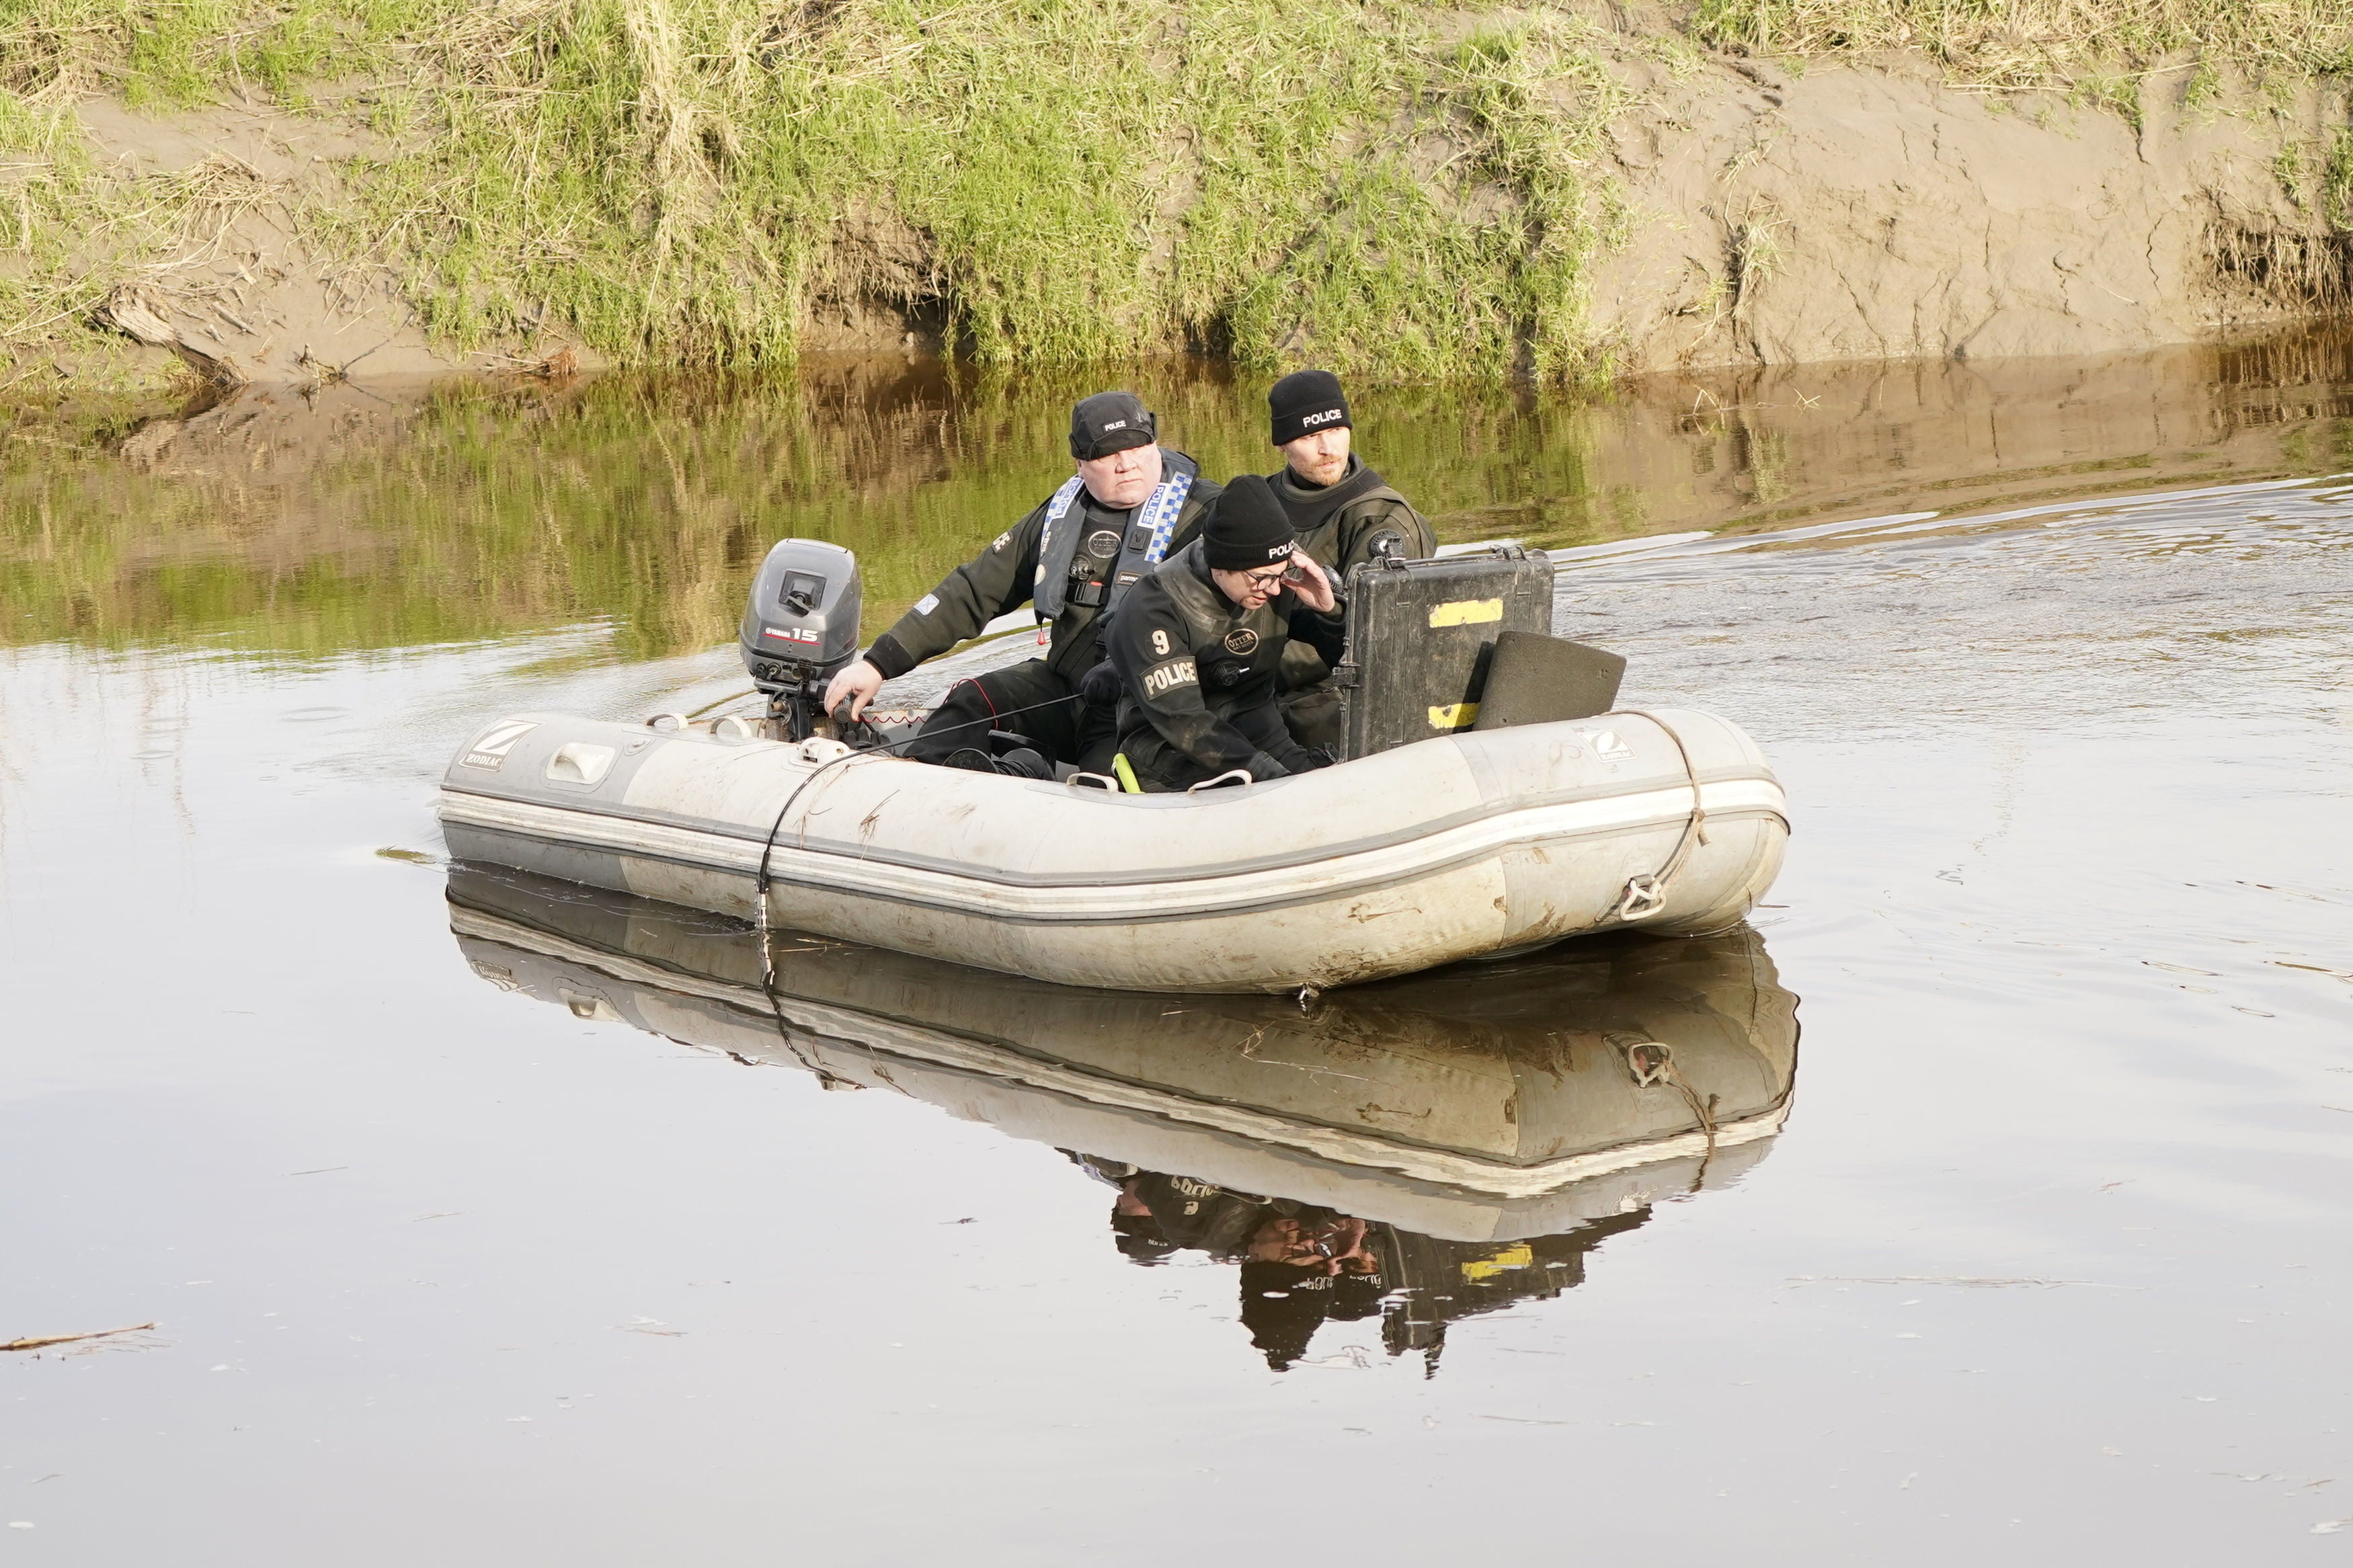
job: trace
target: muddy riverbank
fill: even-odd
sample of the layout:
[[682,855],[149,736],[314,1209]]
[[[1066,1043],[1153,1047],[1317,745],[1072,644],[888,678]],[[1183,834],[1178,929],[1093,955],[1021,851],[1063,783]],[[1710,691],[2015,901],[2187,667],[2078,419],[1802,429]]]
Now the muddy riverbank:
[[1437,12],[1397,0],[1216,1],[1136,14],[1107,5],[917,7],[535,0],[499,6],[327,5],[286,16],[232,5],[153,22],[77,0],[47,0],[0,31],[0,186],[16,216],[0,265],[0,379],[28,392],[67,383],[328,385],[345,376],[786,363],[802,353],[942,353],[1024,366],[1206,352],[1261,374],[1313,360],[1395,381],[1458,376],[1586,381],[1694,367],[2138,352],[2342,312],[2353,296],[2353,127],[2345,95],[2346,17],[2315,0],[2160,0],[2121,26],[2079,4],[1926,14],[1871,0],[1766,0],[1684,10],[1566,4]]

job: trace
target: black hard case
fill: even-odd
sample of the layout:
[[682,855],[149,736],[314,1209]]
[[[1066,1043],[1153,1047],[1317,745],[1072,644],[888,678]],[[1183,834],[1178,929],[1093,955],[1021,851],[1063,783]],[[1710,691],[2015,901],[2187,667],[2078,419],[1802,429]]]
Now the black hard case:
[[1555,574],[1546,555],[1515,546],[1495,546],[1487,552],[1419,561],[1380,560],[1353,568],[1348,578],[1346,658],[1332,677],[1343,696],[1345,755],[1352,759],[1472,727],[1497,637],[1506,631],[1549,634]]

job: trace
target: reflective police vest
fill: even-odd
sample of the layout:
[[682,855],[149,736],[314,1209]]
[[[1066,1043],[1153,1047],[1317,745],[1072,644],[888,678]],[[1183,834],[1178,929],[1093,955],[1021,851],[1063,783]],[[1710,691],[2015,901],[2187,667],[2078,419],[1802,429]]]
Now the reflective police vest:
[[1094,608],[1106,614],[1164,557],[1198,470],[1189,458],[1164,448],[1164,479],[1132,516],[1123,531],[1108,527],[1086,528],[1083,510],[1077,507],[1082,481],[1075,475],[1061,486],[1049,502],[1033,593],[1036,613],[1049,623],[1059,618],[1067,605]]

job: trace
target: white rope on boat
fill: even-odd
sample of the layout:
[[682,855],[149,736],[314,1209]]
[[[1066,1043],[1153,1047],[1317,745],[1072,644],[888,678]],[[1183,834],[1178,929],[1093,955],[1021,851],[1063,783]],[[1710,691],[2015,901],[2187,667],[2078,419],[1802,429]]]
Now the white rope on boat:
[[1667,861],[1657,872],[1630,878],[1612,915],[1618,920],[1630,921],[1649,918],[1665,908],[1668,885],[1688,859],[1693,848],[1707,844],[1701,784],[1687,747],[1678,731],[1647,710],[1618,710],[1643,718],[1657,725],[1674,742],[1692,791],[1692,807],[1682,835]]

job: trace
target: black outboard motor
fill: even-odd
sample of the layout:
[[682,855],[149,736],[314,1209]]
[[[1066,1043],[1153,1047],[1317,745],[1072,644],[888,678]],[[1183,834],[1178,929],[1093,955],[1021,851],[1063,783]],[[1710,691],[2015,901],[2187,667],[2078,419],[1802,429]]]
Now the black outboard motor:
[[755,576],[739,634],[739,648],[747,670],[767,699],[768,717],[783,739],[797,742],[831,730],[822,708],[825,689],[834,676],[857,656],[862,585],[854,554],[841,546],[812,540],[786,539],[772,547]]

